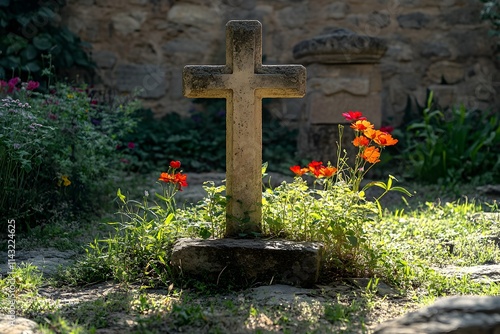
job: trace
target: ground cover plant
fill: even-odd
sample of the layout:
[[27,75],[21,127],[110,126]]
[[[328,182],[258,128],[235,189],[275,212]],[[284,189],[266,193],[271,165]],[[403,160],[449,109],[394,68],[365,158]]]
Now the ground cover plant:
[[[172,245],[181,236],[216,238],[223,236],[226,198],[223,185],[207,182],[204,186],[207,195],[203,200],[190,206],[177,203],[176,194],[190,186],[189,171],[181,161],[172,160],[163,172],[133,193],[122,184],[116,194],[118,209],[117,219],[105,224],[113,228],[112,233],[99,236],[85,248],[85,252],[73,266],[62,268],[56,277],[48,278],[43,285],[40,272],[29,265],[21,265],[12,275],[1,280],[0,292],[4,301],[10,287],[15,284],[19,314],[36,319],[44,333],[89,333],[106,328],[119,332],[154,333],[170,332],[233,333],[281,332],[286,333],[370,332],[377,323],[433,301],[436,297],[460,294],[499,295],[498,284],[476,282],[466,275],[449,275],[439,270],[449,265],[465,266],[498,262],[500,253],[493,237],[499,233],[496,221],[484,212],[499,213],[498,203],[463,199],[447,202],[434,201],[435,195],[413,204],[410,197],[387,210],[384,205],[385,195],[397,194],[408,196],[416,189],[425,193],[429,187],[418,185],[401,187],[395,177],[389,175],[386,182],[362,180],[379,161],[385,147],[397,144],[397,140],[386,131],[376,130],[359,112],[348,112],[344,116],[353,123],[349,126],[357,135],[353,143],[359,151],[355,157],[341,156],[335,164],[312,161],[303,166],[296,165],[289,168],[294,180],[275,187],[265,187],[263,194],[264,229],[262,237],[276,237],[297,240],[320,240],[326,245],[325,260],[318,289],[308,298],[299,295],[288,301],[276,304],[256,299],[257,290],[235,290],[225,287],[187,280],[174,274],[169,262]],[[72,304],[63,304],[64,298],[54,299],[47,290],[68,289],[77,293],[84,285],[91,296]],[[382,293],[384,284],[390,284],[389,293]],[[7,305],[1,304],[0,312],[7,311]],[[366,279],[362,281],[349,281],[353,277]]]
[[[376,323],[433,301],[438,296],[461,294],[476,294],[499,295],[498,285],[478,283],[466,276],[460,277],[443,275],[438,269],[448,264],[467,265],[498,262],[499,251],[493,240],[484,237],[498,233],[497,223],[486,215],[485,211],[500,213],[499,207],[492,204],[460,200],[446,203],[424,202],[414,209],[385,211],[380,221],[367,225],[366,237],[387,253],[386,265],[393,278],[387,281],[387,276],[374,276],[368,285],[356,289],[341,278],[330,276],[320,284],[321,288],[309,299],[300,296],[284,304],[275,305],[253,299],[252,291],[230,291],[201,283],[188,284],[173,280],[165,273],[163,277],[170,280],[155,289],[148,287],[150,283],[159,282],[159,278],[152,280],[141,269],[129,267],[131,260],[115,266],[117,283],[100,286],[97,282],[112,279],[113,273],[99,254],[84,256],[76,266],[61,272],[57,282],[45,278],[42,286],[39,271],[29,266],[20,266],[15,273],[15,279],[19,316],[23,315],[37,320],[47,333],[91,332],[95,329],[113,328],[117,331],[158,333],[165,332],[238,332],[245,333],[266,332],[310,332],[325,333],[335,331],[350,333],[370,332]],[[74,304],[67,304],[62,300],[47,297],[47,285],[57,286],[61,284],[76,294],[82,289],[67,286],[86,285],[90,282],[94,283],[87,288],[89,297]],[[377,291],[382,282],[391,283],[393,295],[381,296]],[[135,253],[133,240],[121,249],[131,255]],[[4,277],[0,291],[4,293],[9,280]],[[130,319],[127,325],[117,322],[117,318]],[[128,271],[132,275],[120,275],[119,268]],[[153,247],[152,238],[143,248]],[[108,272],[107,276],[95,275]],[[106,295],[100,290],[111,291]]]

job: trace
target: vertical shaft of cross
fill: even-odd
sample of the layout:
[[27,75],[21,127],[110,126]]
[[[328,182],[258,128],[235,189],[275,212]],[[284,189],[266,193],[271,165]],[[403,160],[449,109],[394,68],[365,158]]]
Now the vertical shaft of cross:
[[184,68],[183,77],[183,89],[185,97],[226,98],[226,131],[226,194],[228,198],[226,212],[226,237],[250,236],[261,232],[262,206],[262,97],[301,97],[305,95],[305,68],[300,65],[262,66],[261,25],[259,21],[229,21],[226,27],[226,66],[207,66],[189,65]]
[[261,227],[262,177],[261,173],[262,159],[262,123],[261,100],[255,96],[255,69],[261,67],[261,44],[260,25],[256,21],[250,22],[243,23],[233,22],[231,28],[227,30],[226,53],[226,65],[232,69],[232,73],[229,79],[229,83],[232,88],[232,98],[227,99],[227,105],[226,176],[226,191],[229,197],[227,205],[226,226],[226,236],[236,236],[240,234],[260,233]]

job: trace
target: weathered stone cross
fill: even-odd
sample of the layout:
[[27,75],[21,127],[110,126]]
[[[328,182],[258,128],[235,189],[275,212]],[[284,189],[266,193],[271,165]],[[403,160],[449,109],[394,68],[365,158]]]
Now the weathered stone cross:
[[226,193],[228,200],[226,215],[226,237],[237,237],[243,234],[247,235],[261,232],[262,206],[262,98],[276,98],[301,97],[305,95],[306,72],[304,67],[300,65],[262,65],[262,27],[260,21],[247,20],[243,21],[229,21],[226,26],[226,65],[186,65],[183,72],[183,92],[186,97],[195,98],[226,98]]

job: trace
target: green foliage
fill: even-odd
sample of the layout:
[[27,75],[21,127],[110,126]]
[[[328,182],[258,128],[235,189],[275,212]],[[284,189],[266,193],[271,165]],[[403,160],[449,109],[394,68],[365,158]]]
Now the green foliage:
[[400,157],[407,173],[405,176],[417,179],[422,182],[434,183],[439,180],[445,183],[452,183],[469,181],[476,177],[488,177],[494,180],[499,180],[500,176],[500,118],[498,113],[467,110],[463,105],[459,107],[444,111],[432,106],[432,92],[428,100],[427,106],[423,111],[420,119],[415,120],[408,125],[404,132],[397,135],[403,137],[404,147]]
[[498,49],[500,46],[500,0],[479,0],[484,4],[481,13],[481,19],[489,22],[491,26],[490,35],[496,39],[497,43],[497,47]]
[[78,36],[73,33],[67,28],[60,25],[61,18],[60,11],[66,4],[66,0],[39,1],[33,0],[5,0],[0,2],[0,79],[17,74],[25,79],[30,78],[40,81],[43,70],[48,65],[45,61],[44,56],[51,55],[53,65],[58,71],[76,66],[90,70],[94,66],[84,50],[90,46],[82,42]]
[[[374,271],[373,260],[373,253],[370,242],[367,238],[365,227],[368,221],[377,219],[377,208],[375,204],[360,197],[359,193],[353,191],[346,183],[337,183],[322,189],[310,188],[305,180],[297,176],[293,183],[284,183],[274,189],[267,189],[264,194],[263,213],[264,234],[300,241],[318,241],[323,243],[325,247],[325,261],[338,272],[344,271],[350,274],[358,275]],[[332,267],[326,270],[334,270]]]
[[[120,207],[119,213],[120,221],[108,223],[115,227],[116,233],[108,238],[94,241],[87,251],[87,257],[76,266],[81,269],[85,269],[81,276],[81,280],[93,279],[98,280],[109,277],[125,282],[134,282],[139,281],[149,285],[165,284],[172,279],[171,269],[169,264],[172,244],[180,237],[187,235],[187,229],[185,223],[178,215],[174,196],[178,189],[176,184],[162,184],[163,192],[154,194],[158,202],[149,198],[149,193],[145,192],[142,201],[130,200],[119,189],[117,193],[117,201]],[[70,271],[65,274],[71,280],[74,272]]]
[[26,85],[22,84],[11,92],[4,93],[0,107],[0,186],[0,210],[12,219],[20,219],[20,226],[38,226],[62,209],[69,214],[95,208],[99,201],[105,183],[119,164],[120,153],[115,149],[120,139],[134,127],[135,122],[130,115],[137,107],[136,102],[124,101],[103,105],[88,95],[89,91],[60,84],[53,86],[49,95],[26,89]]
[[[134,171],[147,172],[161,169],[168,165],[170,160],[181,160],[186,168],[194,172],[224,171],[226,160],[226,131],[225,100],[217,99],[196,100],[196,108],[190,112],[190,117],[183,117],[176,113],[170,113],[160,119],[155,119],[150,109],[140,111],[141,121],[138,125],[137,130],[134,134],[127,137],[126,142],[134,142],[137,146],[131,159],[129,168]],[[263,111],[263,160],[268,162],[277,170],[285,171],[293,160],[296,148],[296,132],[281,125],[278,119],[272,117],[269,111],[264,106]]]

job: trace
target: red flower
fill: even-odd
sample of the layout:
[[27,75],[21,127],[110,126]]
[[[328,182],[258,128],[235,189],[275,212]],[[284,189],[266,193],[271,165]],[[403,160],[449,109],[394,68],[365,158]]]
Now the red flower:
[[308,170],[307,168],[302,168],[298,165],[296,165],[291,167],[290,166],[290,170],[297,176],[301,176],[309,171]]
[[57,118],[57,115],[53,114],[54,113],[49,113],[48,115],[49,119],[54,120],[58,119]]
[[315,175],[315,177],[319,177],[320,175],[320,170],[324,167],[322,162],[314,161],[312,161],[312,162],[308,164],[308,167],[309,171]]
[[380,128],[380,131],[387,133],[389,133],[389,134],[393,132],[394,131],[394,127],[390,126],[384,126]]
[[131,142],[130,141],[127,145],[128,148],[130,149],[134,149],[135,147],[135,143]]
[[179,161],[171,161],[170,163],[170,167],[175,168],[173,169],[177,169],[181,167],[181,162]]
[[39,87],[40,85],[40,83],[35,81],[30,81],[32,80],[28,81],[26,88],[26,90],[30,90],[30,91],[35,89]]
[[362,112],[358,111],[349,111],[346,113],[342,113],[342,116],[348,121],[366,120],[367,118],[362,115]]

